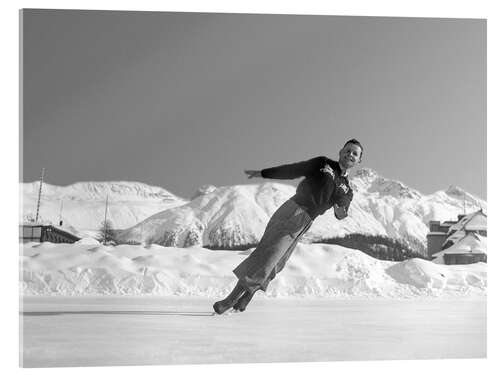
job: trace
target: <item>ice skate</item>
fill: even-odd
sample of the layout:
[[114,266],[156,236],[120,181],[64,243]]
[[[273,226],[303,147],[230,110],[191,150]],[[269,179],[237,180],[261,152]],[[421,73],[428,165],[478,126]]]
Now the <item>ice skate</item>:
[[233,309],[241,312],[245,311],[247,306],[253,297],[254,293],[251,293],[247,291],[245,291],[245,293],[243,295],[237,302],[234,306]]
[[233,307],[243,295],[246,291],[242,284],[238,282],[235,287],[229,295],[225,299],[216,302],[213,306],[214,311],[218,314],[222,314]]

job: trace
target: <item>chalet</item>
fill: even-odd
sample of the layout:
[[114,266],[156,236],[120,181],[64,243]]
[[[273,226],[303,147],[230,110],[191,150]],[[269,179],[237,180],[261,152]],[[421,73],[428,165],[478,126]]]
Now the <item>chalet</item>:
[[[459,215],[457,221],[446,221],[442,223],[438,221],[430,221],[429,226],[429,232],[427,236],[428,256],[433,258],[437,258],[439,254],[444,257],[444,263],[449,264],[458,264],[473,263],[479,261],[486,261],[486,241],[484,240],[487,236],[487,215],[481,210],[465,215]],[[474,247],[474,253],[470,253],[470,241],[476,241],[478,246]],[[442,251],[453,247],[452,251],[444,253]],[[462,242],[462,247],[457,245]]]
[[52,225],[36,224],[23,224],[19,226],[19,238],[23,243],[28,242],[42,242],[65,243],[73,243],[81,239],[80,238],[66,231],[61,228],[56,227]]
[[450,264],[467,264],[479,262],[487,262],[487,239],[479,234],[471,232],[446,249],[439,252],[433,255],[433,259],[438,259],[439,263]]
[[460,215],[461,217],[458,222],[452,225],[449,229],[448,235],[451,235],[455,232],[461,230],[467,234],[472,233],[477,233],[485,237],[487,233],[487,217],[485,213],[481,210],[477,211],[468,215]]
[[448,237],[448,233],[451,226],[457,222],[450,221],[446,221],[442,223],[439,221],[429,221],[429,227],[430,231],[427,235],[427,240],[428,256],[431,256],[435,253],[441,250],[443,245],[446,241]]

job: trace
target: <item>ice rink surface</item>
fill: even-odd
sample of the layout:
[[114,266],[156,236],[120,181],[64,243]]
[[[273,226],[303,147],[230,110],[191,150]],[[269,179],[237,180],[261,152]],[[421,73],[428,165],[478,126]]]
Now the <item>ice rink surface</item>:
[[486,356],[486,297],[462,299],[443,298],[391,299],[379,298],[367,299],[292,298],[288,299],[257,296],[245,312],[213,316],[211,306],[215,300],[206,298],[170,297],[24,297],[21,301],[21,364],[26,367],[102,366],[274,362],[298,362],[321,361],[458,358],[481,358]]

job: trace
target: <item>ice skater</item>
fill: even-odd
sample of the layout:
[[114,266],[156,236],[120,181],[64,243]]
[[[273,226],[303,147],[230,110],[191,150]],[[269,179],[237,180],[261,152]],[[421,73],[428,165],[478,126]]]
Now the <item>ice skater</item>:
[[305,177],[299,184],[296,190],[296,194],[288,200],[273,214],[257,247],[246,259],[233,270],[238,280],[237,284],[228,296],[224,299],[215,303],[212,307],[217,314],[222,314],[232,308],[239,311],[244,311],[257,290],[266,291],[268,284],[283,268],[300,239],[307,231],[316,217],[333,207],[336,218],[341,220],[347,217],[347,212],[353,196],[353,191],[350,186],[347,175],[347,171],[361,162],[363,151],[362,145],[355,139],[349,139],[339,152],[338,162],[322,156],[298,163],[290,164],[260,170],[244,170],[249,178],[260,177],[278,179],[293,179],[301,177]]

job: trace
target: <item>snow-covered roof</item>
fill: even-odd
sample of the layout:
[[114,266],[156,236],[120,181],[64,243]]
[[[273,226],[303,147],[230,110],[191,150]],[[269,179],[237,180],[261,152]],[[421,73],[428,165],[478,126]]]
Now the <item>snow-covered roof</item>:
[[486,215],[483,214],[479,214],[474,216],[466,223],[465,224],[465,230],[487,230],[487,219]]
[[448,233],[453,232],[451,231],[456,231],[460,230],[463,226],[465,222],[471,214],[465,216],[457,222],[455,224],[451,225],[448,231]]
[[464,230],[487,230],[487,217],[485,213],[481,210],[474,212],[469,214],[465,216],[460,220],[449,228],[448,233],[455,231]]
[[448,236],[446,242],[450,241],[454,243],[455,243],[466,236],[466,234],[464,230],[459,230],[457,231],[451,235]]
[[470,254],[474,253],[479,254],[487,254],[487,238],[475,233],[470,233],[464,237],[448,248],[444,250],[437,253],[433,254],[433,257],[437,257],[441,256],[445,254]]
[[442,232],[429,232],[428,235],[435,235],[446,236],[446,233]]

